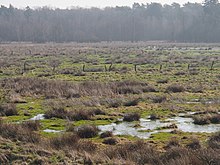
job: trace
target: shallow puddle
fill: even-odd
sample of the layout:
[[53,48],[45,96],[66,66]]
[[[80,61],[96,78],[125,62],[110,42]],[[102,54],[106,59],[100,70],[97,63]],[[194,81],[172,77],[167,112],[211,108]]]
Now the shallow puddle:
[[60,133],[61,131],[49,129],[46,129],[42,131],[45,131],[43,132],[52,133]]
[[[135,127],[136,124],[131,122],[132,123],[126,122],[122,122],[118,124],[114,123],[107,125],[100,126],[98,127],[102,132],[107,131],[112,131],[114,135],[128,135],[132,136],[146,139],[150,137],[153,134],[161,132],[169,132],[175,129],[163,129],[161,130],[157,128],[159,128],[168,126],[175,123],[178,128],[178,130],[180,130],[184,132],[200,132],[209,133],[216,132],[220,131],[220,124],[199,125],[195,125],[192,118],[187,117],[183,117],[183,114],[179,115],[181,116],[170,118],[164,121],[157,120],[153,121],[146,119],[140,119],[140,123],[139,128]],[[189,114],[184,114],[187,115]]]
[[44,114],[39,114],[30,119],[31,120],[41,120],[45,119]]

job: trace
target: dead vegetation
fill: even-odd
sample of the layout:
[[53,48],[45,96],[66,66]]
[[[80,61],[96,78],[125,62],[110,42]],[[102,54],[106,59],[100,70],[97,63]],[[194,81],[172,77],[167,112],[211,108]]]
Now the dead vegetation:
[[80,83],[71,83],[66,81],[50,80],[39,78],[29,78],[21,77],[19,78],[10,78],[1,80],[1,87],[12,91],[23,96],[43,96],[48,99],[59,98],[64,98],[68,99],[73,98],[78,98],[82,96],[108,96],[122,94],[138,94],[146,92],[157,92],[153,87],[149,86],[145,83],[136,81],[126,81],[111,83],[104,83],[91,81]]

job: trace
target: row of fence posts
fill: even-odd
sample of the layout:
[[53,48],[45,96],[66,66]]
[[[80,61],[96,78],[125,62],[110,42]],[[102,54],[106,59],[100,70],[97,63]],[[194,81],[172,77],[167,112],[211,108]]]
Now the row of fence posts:
[[[22,74],[26,72],[28,70],[27,67],[28,64],[26,60],[23,65]],[[108,72],[112,71],[113,64],[112,62],[108,68],[106,65],[104,66],[105,72],[110,71]],[[137,72],[138,72],[138,64],[134,64],[134,71]],[[215,63],[213,60],[211,64],[210,70],[213,70],[214,69],[214,65]],[[86,72],[86,66],[87,65],[83,64],[82,69],[83,72]],[[162,63],[161,65],[160,63],[159,70],[160,71],[162,71],[163,67]],[[190,71],[191,66],[189,63],[187,66],[188,71],[189,69]]]
[[[112,69],[113,63],[111,63],[108,69],[106,65],[104,66],[105,70],[105,72],[110,71],[108,72],[112,71]],[[138,72],[138,67],[137,69],[138,65],[139,64],[134,64],[134,71],[137,72]],[[211,64],[210,70],[213,70],[214,69],[214,65],[215,63],[213,60]],[[86,72],[85,67],[86,69],[86,65],[84,64],[83,64],[82,71],[85,72]],[[162,63],[161,65],[160,63],[159,70],[160,71],[162,71],[163,67]],[[192,66],[189,64],[187,66],[188,71],[189,70],[190,70]]]

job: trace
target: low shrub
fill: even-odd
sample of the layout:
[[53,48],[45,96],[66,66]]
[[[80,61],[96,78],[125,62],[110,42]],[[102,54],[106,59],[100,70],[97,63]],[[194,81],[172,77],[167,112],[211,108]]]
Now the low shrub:
[[72,133],[70,134],[64,134],[57,137],[55,137],[51,138],[49,142],[50,142],[51,147],[57,149],[72,148],[73,148],[77,149],[76,148],[78,144],[77,144],[79,140],[79,138],[76,134]]
[[210,123],[210,117],[208,116],[194,116],[193,119],[194,120],[193,123],[199,125],[211,124]]
[[97,146],[98,145],[93,142],[89,140],[90,141],[86,140],[80,140],[78,143],[77,150],[80,151],[87,152],[91,153],[96,152]]
[[124,104],[124,106],[134,106],[138,105],[138,104],[140,101],[140,99],[133,99],[126,101]]
[[128,80],[124,81],[115,83],[116,93],[123,94],[140,94],[144,92],[153,92],[156,90],[152,87],[150,85],[149,87],[147,83],[143,82],[134,81],[130,80]]
[[144,86],[149,85],[145,82],[142,82],[134,80],[123,80],[125,81],[118,82],[117,81],[116,86],[120,87],[123,86]]
[[[185,156],[189,154],[189,150],[188,149],[176,146],[172,146],[174,147],[168,149],[161,157],[160,159],[162,159],[163,163],[160,164],[162,164],[169,165],[171,164],[174,165],[179,159],[180,161],[182,156],[184,160],[182,162],[183,164],[187,163],[185,164],[189,164],[188,160],[187,159],[188,156]],[[192,154],[191,156],[193,156]]]
[[140,117],[140,114],[139,114],[135,112],[133,113],[129,113],[124,115],[123,121],[131,122],[134,121],[139,121]]
[[90,120],[92,115],[92,112],[90,112],[86,110],[76,110],[78,111],[70,112],[68,113],[70,118],[71,119],[76,121],[83,120]]
[[86,73],[82,72],[78,72],[73,75],[75,76],[86,76]]
[[8,104],[6,104],[0,105],[0,116],[11,116],[18,115],[18,112],[16,108],[16,105],[12,103]]
[[120,159],[122,161],[126,161],[130,162],[127,164],[141,164],[139,165],[146,164],[159,164],[159,153],[147,144],[142,141],[138,141],[131,143],[127,143],[117,146],[112,147],[108,147],[104,152],[105,156],[112,160],[116,159]]
[[155,114],[151,114],[149,117],[150,120],[156,120],[161,118],[159,116]]
[[3,138],[8,138],[12,140],[17,140],[25,142],[35,143],[39,143],[41,139],[40,135],[34,132],[29,128],[28,129],[26,125],[11,124],[3,123],[1,120],[0,123],[0,136],[5,137]]
[[173,137],[173,139],[172,137],[168,143],[165,148],[168,149],[174,147],[179,147],[180,146],[179,142],[177,138]]
[[27,121],[22,123],[22,127],[25,128],[26,128],[32,131],[38,131],[40,128],[40,122],[36,120],[37,121]]
[[106,115],[106,113],[100,109],[93,109],[91,113],[94,115]]
[[197,149],[201,148],[201,145],[199,140],[195,138],[193,138],[190,143],[189,142],[186,146],[191,149]]
[[110,99],[106,100],[106,101],[108,105],[108,107],[112,108],[116,108],[120,107],[123,103],[122,99],[116,99],[118,98],[114,99]]
[[194,124],[203,125],[212,123],[215,124],[219,124],[220,122],[220,114],[216,114],[210,115],[212,114],[205,114],[207,115],[195,116],[193,117],[194,123]]
[[157,80],[158,85],[159,84],[163,84],[168,83],[168,79],[159,79],[161,80]]
[[69,112],[63,109],[65,108],[61,107],[54,107],[50,110],[46,111],[45,116],[45,118],[49,119],[54,117],[57,118],[65,119],[67,117],[68,113]]
[[96,114],[94,113],[100,113],[102,112],[95,111],[91,110],[93,111],[81,109],[82,110],[66,110],[62,107],[52,107],[52,109],[47,111],[45,114],[45,118],[54,118],[52,117],[63,119],[69,118],[67,119],[76,121],[83,120],[89,120],[92,118],[90,117]]
[[152,98],[153,103],[161,103],[166,101],[166,96],[156,96]]
[[100,134],[100,138],[105,138],[114,136],[112,135],[114,134],[110,131],[107,131],[105,132],[104,132]]
[[96,126],[92,125],[81,125],[83,126],[79,126],[76,130],[77,135],[81,138],[90,138],[94,137],[98,135],[99,130]]
[[118,87],[117,90],[118,93],[121,94],[141,94],[143,92],[142,88],[134,86],[121,86],[123,87]]
[[212,115],[210,118],[210,122],[214,124],[219,124],[220,122],[220,114],[214,114],[216,115]]
[[113,137],[107,137],[109,138],[105,138],[102,143],[104,144],[111,145],[116,145],[118,143],[118,139]]
[[220,132],[217,132],[217,133],[213,135],[209,138],[208,143],[209,147],[213,148],[214,149],[220,149]]
[[174,92],[172,93],[184,92],[185,90],[186,89],[182,86],[177,84],[173,84],[169,86],[168,86],[166,90],[166,92]]
[[180,71],[178,73],[177,71],[174,75],[178,76],[185,75],[186,75],[186,72]]
[[157,92],[157,90],[152,86],[145,86],[147,87],[143,87],[142,90],[144,93],[151,92]]

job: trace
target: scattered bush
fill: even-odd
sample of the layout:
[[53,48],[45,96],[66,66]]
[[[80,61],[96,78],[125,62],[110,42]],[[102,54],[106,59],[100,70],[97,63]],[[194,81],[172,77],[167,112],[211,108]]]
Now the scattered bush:
[[83,110],[85,109],[77,110],[64,110],[64,108],[62,107],[53,107],[52,109],[47,111],[45,114],[45,118],[52,118],[54,117],[64,119],[69,118],[67,119],[76,121],[85,120],[90,120],[93,115],[102,114],[104,114],[104,112],[101,112],[103,111],[97,109],[93,110]]
[[142,87],[142,91],[145,93],[150,92],[159,92],[152,86],[147,86],[143,88]]
[[21,126],[24,128],[28,129],[32,131],[38,131],[40,128],[40,122],[36,120],[37,121],[29,121],[23,122]]
[[[179,160],[184,163],[189,164],[190,164],[187,158],[188,158],[189,150],[188,150],[185,148],[180,147],[176,146],[172,146],[172,148],[169,148],[161,157],[163,163],[162,164],[170,165],[170,164],[174,165],[176,162],[178,165],[177,161]],[[183,160],[181,160],[181,157],[183,157]],[[191,156],[193,156],[192,154]]]
[[193,138],[191,142],[186,145],[188,148],[193,149],[197,149],[201,148],[200,141],[197,139]]
[[104,72],[104,68],[89,68],[85,70],[87,71],[85,72]]
[[166,126],[160,127],[158,128],[160,129],[177,129],[179,127],[174,123]]
[[110,131],[107,131],[105,132],[104,132],[100,134],[100,138],[105,138],[114,136],[112,135],[114,134]]
[[78,110],[73,112],[69,113],[71,112],[68,113],[70,117],[70,119],[77,121],[82,120],[90,120],[92,115],[92,112],[90,112],[86,110]]
[[174,74],[175,75],[177,76],[186,75],[186,72],[180,71]]
[[168,79],[159,79],[161,80],[157,80],[158,85],[159,84],[163,84],[168,83]]
[[11,103],[9,104],[0,105],[0,116],[11,116],[18,115],[18,110],[17,112],[16,105]]
[[106,137],[103,141],[103,144],[114,145],[116,145],[118,143],[118,139],[113,137],[109,137],[107,139]]
[[133,86],[121,86],[123,87],[118,87],[117,90],[119,94],[141,94],[143,92],[142,88]]
[[129,161],[128,165],[129,164],[156,164],[154,165],[159,164],[160,161],[158,155],[160,154],[147,144],[142,141],[135,141],[137,142],[130,143],[126,143],[122,145],[113,147],[108,147],[104,152],[104,153],[110,160],[118,159],[122,161]]
[[149,118],[151,120],[156,120],[161,118],[159,116],[155,114],[151,114]]
[[55,118],[59,118],[63,119],[67,118],[68,114],[68,111],[64,110],[64,108],[62,107],[52,107],[52,109],[47,111],[46,110],[45,117],[45,118],[49,119],[55,117]]
[[133,113],[129,113],[124,115],[123,121],[131,122],[134,121],[139,121],[140,117],[140,114],[139,114],[135,112]]
[[129,80],[125,81],[123,81],[121,82],[115,83],[116,91],[117,93],[122,94],[140,94],[144,92],[155,92],[156,90],[152,87],[147,85],[147,84],[148,83],[135,81]]
[[41,139],[40,136],[25,125],[10,124],[4,123],[1,120],[0,123],[0,136],[14,140],[19,140],[25,142],[35,143],[39,143]]
[[212,115],[211,114],[207,114],[205,115],[195,116],[193,117],[194,123],[194,124],[203,125],[212,123],[215,124],[219,124],[220,122],[220,114],[216,114]]
[[86,73],[82,72],[78,72],[73,75],[75,76],[86,76]]
[[76,130],[77,135],[81,138],[90,138],[94,137],[98,135],[99,130],[96,126],[92,125],[81,125],[83,126],[79,126]]
[[173,137],[173,139],[172,137],[168,143],[165,148],[168,149],[174,147],[179,147],[180,145],[178,140],[176,139],[178,138]]
[[106,100],[107,103],[109,107],[116,108],[120,107],[123,103],[122,99],[116,99],[118,98],[114,99],[110,99]]
[[177,84],[173,84],[169,86],[168,86],[166,90],[168,92],[178,93],[179,92],[184,92],[185,90],[186,89],[182,86]]
[[93,109],[91,113],[94,115],[106,115],[106,113],[100,109]]
[[64,134],[57,137],[54,137],[50,139],[50,146],[51,144],[52,148],[59,149],[63,149],[67,147],[68,148],[76,148],[77,146],[78,140],[79,142],[79,138],[76,134],[72,133],[70,134]]
[[138,105],[138,104],[140,101],[140,99],[131,99],[133,100],[129,100],[124,103],[124,106],[134,106]]
[[166,101],[166,96],[156,96],[152,98],[153,103],[161,103],[165,101]]
[[91,153],[96,152],[97,146],[97,144],[96,144],[89,140],[90,141],[86,140],[80,140],[78,143],[77,150],[80,151],[87,152]]
[[193,119],[194,120],[193,123],[196,124],[201,125],[210,124],[210,120],[209,116],[194,116]]
[[126,81],[117,82],[116,85],[117,87],[126,86],[144,86],[149,85],[145,82],[143,82],[132,80],[124,80]]
[[214,124],[219,124],[220,122],[220,114],[215,114],[217,115],[212,115],[210,118],[210,122]]
[[209,138],[208,143],[209,147],[210,147],[214,149],[220,149],[220,132],[217,133],[213,135]]
[[90,120],[92,116],[99,115],[105,115],[106,113],[99,109],[86,110],[80,109],[82,110],[73,111],[69,111],[69,113],[68,113],[70,117],[70,119],[77,121],[82,120]]

